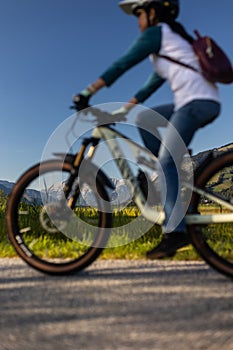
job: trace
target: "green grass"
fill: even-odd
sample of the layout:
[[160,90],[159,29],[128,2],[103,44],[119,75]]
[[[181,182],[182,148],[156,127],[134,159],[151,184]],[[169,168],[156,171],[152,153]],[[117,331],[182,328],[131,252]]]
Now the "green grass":
[[5,214],[5,208],[4,206],[0,206],[0,256],[1,258],[6,257],[12,257],[16,256],[15,250],[9,241],[7,237],[6,231]]
[[[161,238],[161,229],[155,224],[147,233],[135,240],[131,241],[126,231],[119,236],[111,235],[109,242],[110,248],[105,248],[101,256],[102,259],[142,259],[145,257],[145,253],[157,245]],[[64,258],[69,258],[75,255],[74,245],[71,240],[62,238],[57,235],[41,232],[41,227],[37,226],[34,216],[38,216],[35,210],[30,211],[30,216],[35,224],[34,230],[24,237],[26,241],[30,242],[30,246],[33,247],[33,251],[40,255],[46,255],[46,258],[57,258],[61,256]],[[3,206],[0,210],[0,258],[11,257],[17,257],[17,254],[8,239],[6,231],[5,214],[5,209]],[[127,208],[124,210],[116,212],[113,217],[113,222],[115,227],[124,226],[139,215],[137,208]],[[179,253],[175,258],[182,259],[197,259],[198,257],[192,246],[188,246]],[[82,209],[82,218],[91,217],[93,221],[95,218],[95,212],[91,209],[85,208],[87,209]],[[76,243],[76,249],[80,252],[83,248],[80,243]],[[131,242],[122,246],[123,241]],[[22,221],[24,225],[25,217],[22,217]]]
[[[37,254],[47,258],[70,258],[79,255],[85,246],[85,243],[88,238],[88,233],[86,233],[82,244],[80,242],[74,242],[66,237],[55,233],[47,233],[41,229],[37,209],[30,208],[28,218],[32,230],[24,236],[25,241],[31,242],[28,244]],[[161,238],[161,230],[158,226],[154,225],[150,230],[135,240],[129,239],[127,228],[123,228],[121,233],[117,235],[111,235],[109,242],[110,248],[106,247],[101,256],[102,259],[143,259],[146,253],[158,244]],[[5,207],[4,202],[0,207],[0,258],[11,257],[16,257],[17,255],[7,237],[6,231],[5,214]],[[218,240],[211,242],[213,249],[225,249],[227,254],[233,259],[233,224],[224,224],[219,227],[219,232],[215,237],[217,238],[219,234],[224,237],[224,247],[221,247]],[[114,212],[113,221],[115,227],[123,226],[136,218],[139,214],[138,210],[134,207],[130,207],[123,210]],[[173,259],[180,260],[197,260],[199,257],[192,246],[189,245],[178,252]],[[96,212],[92,209],[84,208],[86,209],[79,209],[79,215],[85,220],[90,217],[92,222],[97,226]],[[202,211],[213,211],[217,210],[209,205],[204,207]],[[22,227],[28,226],[25,223],[26,217],[22,215]],[[122,245],[123,240],[130,243]],[[211,225],[207,228],[211,231]],[[75,226],[71,229],[75,231]],[[217,229],[215,224],[214,229]],[[210,231],[210,237],[212,237]]]

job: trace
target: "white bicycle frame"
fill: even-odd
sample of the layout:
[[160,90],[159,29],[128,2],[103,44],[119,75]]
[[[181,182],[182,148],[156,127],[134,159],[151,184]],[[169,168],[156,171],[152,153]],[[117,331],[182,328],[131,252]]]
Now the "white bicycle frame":
[[[98,139],[102,139],[105,141],[108,148],[123,178],[127,178],[131,186],[130,190],[134,195],[134,201],[144,217],[151,222],[161,225],[165,218],[164,210],[157,211],[156,208],[149,206],[146,202],[144,196],[136,178],[117,139],[123,139],[130,147],[136,159],[141,151],[147,158],[149,157],[152,164],[156,163],[157,159],[153,154],[144,147],[107,125],[96,126],[93,131],[92,136]],[[222,223],[233,222],[233,208],[233,204],[208,192],[184,182],[184,186],[201,195],[203,194],[207,198],[213,201],[217,204],[222,205],[226,208],[232,211],[232,213],[214,214],[198,215],[200,214],[186,214],[185,218],[187,225],[201,224]],[[89,149],[87,157],[92,158],[96,150],[95,145]]]

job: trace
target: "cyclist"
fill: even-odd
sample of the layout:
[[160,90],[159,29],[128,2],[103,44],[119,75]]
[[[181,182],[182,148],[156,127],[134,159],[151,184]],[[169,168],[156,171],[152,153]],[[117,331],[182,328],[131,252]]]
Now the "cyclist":
[[[179,13],[179,0],[124,0],[119,3],[120,8],[129,15],[135,15],[138,19],[138,23],[141,34],[129,48],[124,55],[116,61],[95,81],[80,93],[72,98],[78,109],[88,108],[90,97],[100,89],[113,84],[123,73],[149,56],[152,61],[154,69],[148,80],[130,100],[117,113],[127,113],[135,104],[142,103],[167,80],[174,95],[174,103],[153,109],[158,112],[175,127],[187,147],[197,130],[214,120],[220,114],[220,100],[217,86],[207,80],[199,73],[159,56],[166,55],[190,65],[198,69],[199,65],[191,46],[193,39],[176,19]],[[162,143],[146,130],[139,129],[143,140],[148,149],[158,157],[165,177],[168,190],[164,204],[165,218],[163,225],[163,238],[159,245],[146,254],[149,259],[161,258],[174,255],[178,249],[190,243],[186,229],[179,188],[179,181],[176,164],[181,162],[184,154],[181,152],[175,161],[169,151],[176,148],[176,138],[173,137],[171,128],[167,127]],[[155,115],[143,111],[138,117],[138,127],[148,126],[150,131],[157,128]],[[177,217],[182,218],[177,223]]]

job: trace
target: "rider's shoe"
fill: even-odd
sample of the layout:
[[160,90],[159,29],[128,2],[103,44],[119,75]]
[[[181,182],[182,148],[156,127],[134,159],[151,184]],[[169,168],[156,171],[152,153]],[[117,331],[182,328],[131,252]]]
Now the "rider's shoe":
[[185,232],[181,232],[175,231],[170,233],[164,234],[162,240],[157,247],[148,252],[147,251],[146,257],[151,260],[156,259],[160,259],[166,257],[171,257],[175,255],[177,250],[191,243],[189,235]]

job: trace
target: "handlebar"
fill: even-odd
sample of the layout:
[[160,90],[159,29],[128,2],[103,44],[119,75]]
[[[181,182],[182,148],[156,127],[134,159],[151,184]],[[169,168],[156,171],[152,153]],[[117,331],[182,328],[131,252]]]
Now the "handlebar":
[[[70,149],[72,149],[72,144],[69,140],[71,133],[77,140],[79,136],[75,134],[75,127],[78,121],[86,121],[95,124],[95,126],[108,125],[115,125],[116,121],[117,122],[127,121],[126,120],[125,116],[123,114],[113,115],[110,113],[106,111],[104,111],[98,108],[94,107],[91,106],[82,110],[78,110],[76,106],[74,105],[73,105],[69,108],[77,112],[75,117],[68,130],[65,137],[66,141],[67,144]],[[88,115],[90,115],[91,119],[90,120]]]
[[75,110],[76,110],[78,114],[81,113],[85,114],[83,115],[92,114],[90,115],[96,118],[93,121],[97,123],[97,125],[114,124],[117,122],[127,121],[126,120],[126,118],[124,114],[123,113],[121,114],[112,115],[112,114],[106,111],[104,111],[98,108],[91,106],[87,108],[80,111],[78,110],[77,109],[75,105],[73,105],[69,108]]

